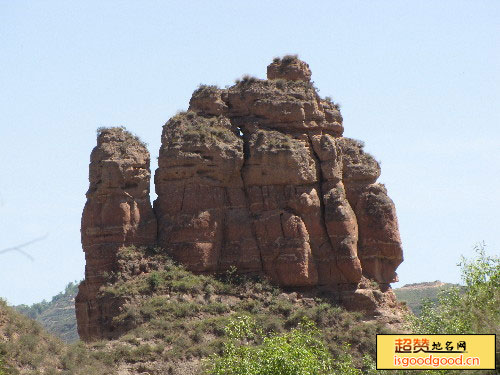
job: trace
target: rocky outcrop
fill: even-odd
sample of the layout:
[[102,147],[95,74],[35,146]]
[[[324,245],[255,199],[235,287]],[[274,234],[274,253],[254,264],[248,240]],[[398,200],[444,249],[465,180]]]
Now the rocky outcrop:
[[[118,140],[125,132],[116,130],[103,132],[93,153],[91,167],[91,185],[82,223],[82,240],[87,256],[87,276],[82,295],[94,295],[103,271],[112,271],[117,246],[156,243],[172,257],[195,273],[219,273],[234,267],[241,273],[263,274],[282,287],[295,288],[319,287],[338,294],[339,301],[357,308],[368,298],[376,305],[376,298],[361,287],[369,280],[377,281],[385,294],[389,284],[397,279],[396,269],[402,260],[402,251],[394,205],[383,185],[375,183],[380,174],[380,166],[372,156],[364,152],[362,142],[343,137],[343,120],[338,106],[329,99],[320,98],[310,80],[311,72],[308,65],[293,55],[274,60],[267,68],[267,81],[247,76],[228,89],[201,85],[192,95],[188,111],[177,114],[164,125],[155,181],[157,197],[154,203],[154,217],[148,204],[149,158],[146,150],[129,138]],[[128,170],[136,172],[133,179],[142,187],[129,189]],[[82,327],[92,326],[81,312]],[[83,310],[83,300],[89,310],[89,298],[79,298]],[[125,141],[131,144],[118,153]],[[156,217],[158,232],[153,229]]]
[[385,185],[376,183],[381,171],[379,163],[370,155],[363,151],[364,143],[346,138],[340,138],[343,157],[344,180],[347,190],[347,196],[350,204],[355,211],[359,228],[358,255],[361,261],[364,275],[382,284],[387,284],[397,281],[396,269],[403,260],[401,242],[394,202],[388,197]]
[[85,279],[80,285],[76,301],[76,311],[79,335],[85,339],[101,337],[101,328],[116,312],[118,305],[116,301],[97,300],[99,289],[106,281],[107,275],[117,270],[117,252],[120,247],[128,245],[150,245],[155,243],[157,228],[156,219],[151,206],[149,193],[150,177],[150,157],[145,145],[134,136],[122,128],[109,128],[98,130],[97,146],[92,151],[89,169],[89,180],[90,184],[82,217],[81,237],[86,259]]
[[[321,99],[310,81],[311,73],[308,65],[293,56],[275,60],[268,66],[268,80],[246,77],[225,91],[212,86],[202,86],[192,95],[189,111],[175,116],[164,126],[156,182],[157,199],[155,205],[159,226],[159,244],[190,269],[197,272],[221,272],[234,265],[241,272],[262,272],[281,285],[295,287],[319,285],[337,288],[339,284],[357,284],[363,274],[382,283],[391,283],[395,277],[394,271],[401,260],[401,250],[395,217],[389,212],[379,220],[370,215],[376,205],[390,211],[389,201],[373,198],[374,184],[380,173],[378,163],[364,151],[358,142],[343,138],[343,120],[337,105],[329,100]],[[379,187],[376,197],[381,198],[384,192]]]
[[[158,244],[189,269],[196,272],[215,272],[233,265],[244,271],[260,271],[260,255],[256,241],[251,231],[249,213],[247,208],[244,187],[240,171],[244,163],[243,148],[243,141],[227,117],[213,115],[209,113],[218,113],[218,97],[214,96],[213,106],[208,108],[202,105],[207,111],[205,116],[190,112],[175,116],[164,126],[159,159],[159,167],[155,175],[155,185],[158,198],[155,202],[155,209],[158,219]],[[205,91],[212,97],[215,91],[209,88]]]

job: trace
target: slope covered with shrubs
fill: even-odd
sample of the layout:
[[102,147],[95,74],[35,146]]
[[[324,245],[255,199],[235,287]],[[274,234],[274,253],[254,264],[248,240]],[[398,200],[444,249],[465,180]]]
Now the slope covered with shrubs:
[[70,282],[66,287],[64,291],[55,296],[49,301],[43,301],[30,306],[24,305],[15,306],[15,309],[30,318],[37,321],[49,332],[67,342],[73,342],[79,339],[76,326],[75,307],[75,297],[78,291],[78,282]]
[[[200,374],[209,356],[223,354],[225,344],[231,339],[226,328],[236,317],[246,317],[256,323],[263,333],[270,336],[291,334],[306,318],[318,328],[326,349],[334,360],[345,354],[345,344],[349,345],[355,364],[361,366],[363,353],[375,354],[375,334],[385,331],[384,325],[375,321],[365,322],[362,314],[349,312],[331,303],[327,298],[310,295],[299,295],[295,292],[285,292],[264,280],[238,276],[232,270],[219,276],[195,275],[154,249],[123,248],[118,255],[124,267],[132,266],[146,256],[154,264],[150,271],[132,277],[126,271],[107,276],[111,282],[100,291],[103,296],[125,297],[126,302],[111,324],[127,328],[113,340],[85,344],[81,342],[67,345],[46,333],[39,324],[21,315],[3,303],[2,313],[9,316],[9,324],[2,324],[1,350],[8,366],[19,369],[24,374],[54,373],[69,374],[135,374],[139,373],[158,374]],[[16,331],[14,340],[4,332]]]
[[[141,350],[140,360],[134,364],[154,372],[172,368],[171,373],[187,374],[188,369],[194,373],[199,370],[203,359],[222,351],[229,337],[225,328],[235,317],[249,317],[266,333],[282,334],[295,328],[306,318],[315,324],[322,332],[326,346],[335,359],[344,353],[344,344],[350,345],[356,364],[361,365],[362,353],[375,354],[375,334],[386,331],[383,325],[375,321],[365,322],[362,314],[349,312],[335,305],[325,297],[314,295],[299,295],[295,292],[285,292],[262,279],[241,277],[233,269],[219,276],[195,275],[154,249],[123,248],[119,254],[122,264],[131,265],[139,263],[142,257],[147,257],[153,264],[152,271],[129,278],[126,272],[109,276],[112,282],[100,292],[105,296],[127,298],[120,314],[112,322],[118,327],[127,327],[127,331],[117,341],[132,345],[132,352]],[[158,357],[163,359],[163,365],[158,365]]]
[[[45,332],[39,324],[20,314],[4,302],[0,302],[0,374],[62,374],[67,375],[188,374],[282,374],[299,375],[305,372],[299,369],[309,369],[309,374],[395,375],[412,374],[411,371],[376,371],[374,363],[376,333],[387,332],[387,328],[377,321],[368,321],[359,313],[348,312],[332,303],[324,296],[285,292],[263,280],[238,276],[233,270],[217,277],[192,274],[155,249],[123,248],[119,255],[124,270],[108,276],[110,282],[100,290],[103,296],[123,297],[126,301],[112,323],[126,329],[118,333],[114,340],[83,343],[66,344]],[[409,328],[415,333],[498,333],[500,292],[499,283],[500,268],[498,258],[489,257],[480,249],[477,260],[463,261],[464,288],[460,293],[449,292],[440,297],[437,304],[426,304],[421,316],[411,319]],[[126,270],[147,256],[151,262],[149,271],[132,277]],[[422,374],[457,374],[462,372],[421,371]]]

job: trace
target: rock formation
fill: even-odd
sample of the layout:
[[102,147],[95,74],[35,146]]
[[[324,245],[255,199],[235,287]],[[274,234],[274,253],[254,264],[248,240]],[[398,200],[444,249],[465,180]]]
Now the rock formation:
[[92,151],[89,169],[89,180],[90,184],[82,217],[81,237],[86,259],[85,279],[80,285],[76,301],[76,312],[79,336],[83,338],[100,338],[100,328],[114,315],[119,304],[114,301],[98,301],[99,288],[106,282],[108,274],[117,270],[116,252],[120,247],[128,245],[150,245],[155,243],[157,228],[156,219],[151,206],[149,193],[150,185],[149,153],[145,146],[133,135],[121,128],[110,128],[98,131],[97,145]]
[[362,142],[343,137],[343,120],[338,106],[330,100],[320,98],[310,80],[311,72],[308,65],[294,56],[274,60],[267,68],[268,80],[245,77],[227,89],[201,85],[192,95],[188,111],[175,115],[163,127],[162,140],[155,179],[155,187],[158,197],[154,203],[154,217],[149,204],[149,157],[145,148],[123,131],[113,130],[102,132],[91,158],[88,200],[82,220],[82,240],[87,259],[86,279],[78,298],[80,335],[91,336],[94,322],[100,319],[92,304],[103,272],[114,270],[113,254],[119,246],[155,243],[171,256],[195,273],[219,273],[234,267],[241,273],[255,273],[264,275],[283,287],[296,288],[320,287],[338,294],[340,302],[357,308],[367,293],[363,286],[368,278],[382,285],[384,290],[397,279],[396,269],[402,260],[402,251],[394,205],[383,185],[375,183],[380,174],[380,166],[372,156],[364,152]]

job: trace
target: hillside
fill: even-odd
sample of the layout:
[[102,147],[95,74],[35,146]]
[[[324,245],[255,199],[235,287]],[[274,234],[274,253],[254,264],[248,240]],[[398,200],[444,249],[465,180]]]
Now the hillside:
[[422,303],[426,300],[430,300],[437,303],[438,295],[439,293],[450,288],[459,286],[458,284],[444,283],[440,281],[435,281],[433,282],[426,282],[410,284],[407,284],[400,288],[395,288],[394,291],[399,301],[405,302],[414,314],[420,315]]
[[[204,359],[211,354],[220,352],[226,339],[224,327],[233,316],[251,315],[266,332],[283,332],[296,327],[303,317],[310,317],[322,331],[328,347],[335,359],[344,353],[343,344],[348,344],[357,364],[361,365],[361,354],[375,355],[375,334],[389,331],[388,321],[367,320],[361,313],[348,312],[324,296],[297,292],[286,292],[262,280],[245,278],[230,272],[215,277],[193,274],[164,255],[148,255],[159,266],[155,269],[132,278],[122,275],[112,275],[109,282],[100,293],[103,298],[122,298],[126,300],[121,312],[109,325],[118,329],[115,333],[115,339],[110,341],[98,341],[88,344],[80,342],[68,345],[46,333],[39,325],[2,303],[0,307],[0,352],[12,367],[21,370],[21,374],[37,374],[44,369],[50,369],[47,374],[164,374],[181,374],[186,375],[199,373]],[[148,249],[124,249],[118,254],[125,264],[135,264]]]
[[[30,306],[24,305],[15,306],[15,309],[28,317],[37,321],[50,333],[58,337],[67,342],[73,342],[79,339],[77,331],[75,314],[74,309],[74,299],[78,290],[77,282],[69,283],[64,291],[55,296],[49,302],[43,301]],[[441,291],[454,286],[459,286],[456,284],[436,282],[425,282],[413,284],[407,284],[400,288],[395,288],[394,291],[399,301],[406,302],[411,311],[419,316],[422,303],[426,299],[433,301],[437,301],[437,296]]]
[[[0,302],[0,374],[118,375],[147,374],[151,375],[170,374],[186,375],[203,374],[204,361],[212,354],[221,352],[229,337],[224,327],[236,316],[251,316],[266,333],[286,333],[297,326],[305,316],[311,319],[318,327],[334,361],[341,362],[347,350],[358,368],[362,367],[362,355],[375,355],[375,338],[377,333],[390,333],[392,328],[399,329],[396,323],[401,319],[399,306],[393,306],[393,319],[371,318],[357,312],[349,312],[321,293],[287,291],[272,285],[264,279],[244,277],[231,271],[214,276],[192,274],[155,248],[121,248],[117,255],[119,263],[132,269],[147,257],[150,269],[133,277],[124,272],[108,275],[108,281],[99,294],[99,298],[122,300],[123,304],[119,314],[109,324],[113,337],[109,340],[102,340],[89,343],[79,342],[67,344],[49,334],[36,322],[24,316],[4,302]],[[409,285],[399,289],[406,291],[436,290],[446,286],[436,283],[426,283],[422,285]],[[362,283],[361,287],[376,292],[377,286],[373,283]],[[337,374],[345,374],[339,369]]]
[[50,333],[60,338],[66,342],[73,342],[79,339],[77,331],[75,312],[75,297],[78,291],[78,282],[70,282],[66,287],[64,291],[53,297],[50,302],[44,301],[29,306],[25,305],[21,305],[15,306],[15,309],[30,318],[37,321]]
[[4,301],[0,299],[0,374],[29,374],[42,373],[47,370],[46,374],[54,374],[53,370],[57,368],[60,364],[60,356],[63,350],[64,346],[63,342],[48,333],[36,322],[26,317],[7,305]]

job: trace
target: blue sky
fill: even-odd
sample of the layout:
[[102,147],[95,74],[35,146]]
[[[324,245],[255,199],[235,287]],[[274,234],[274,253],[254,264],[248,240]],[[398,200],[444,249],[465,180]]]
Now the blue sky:
[[406,259],[399,269],[401,284],[437,280],[459,282],[459,270],[456,266],[461,254],[471,256],[473,244],[485,240],[489,253],[499,253],[500,173],[500,1],[488,1],[271,1],[16,1],[0,0],[0,158],[2,169],[0,184],[0,250],[48,234],[46,238],[24,249],[33,256],[34,262],[15,252],[0,254],[0,295],[13,304],[37,302],[57,294],[69,282],[84,277],[84,257],[80,243],[80,217],[86,196],[89,154],[95,143],[96,127],[124,125],[148,143],[155,170],[162,125],[179,110],[186,109],[192,92],[200,83],[227,86],[246,73],[264,78],[267,64],[276,56],[295,52],[310,65],[319,93],[341,103],[346,136],[360,139],[382,164],[381,182],[385,183],[397,209]]

